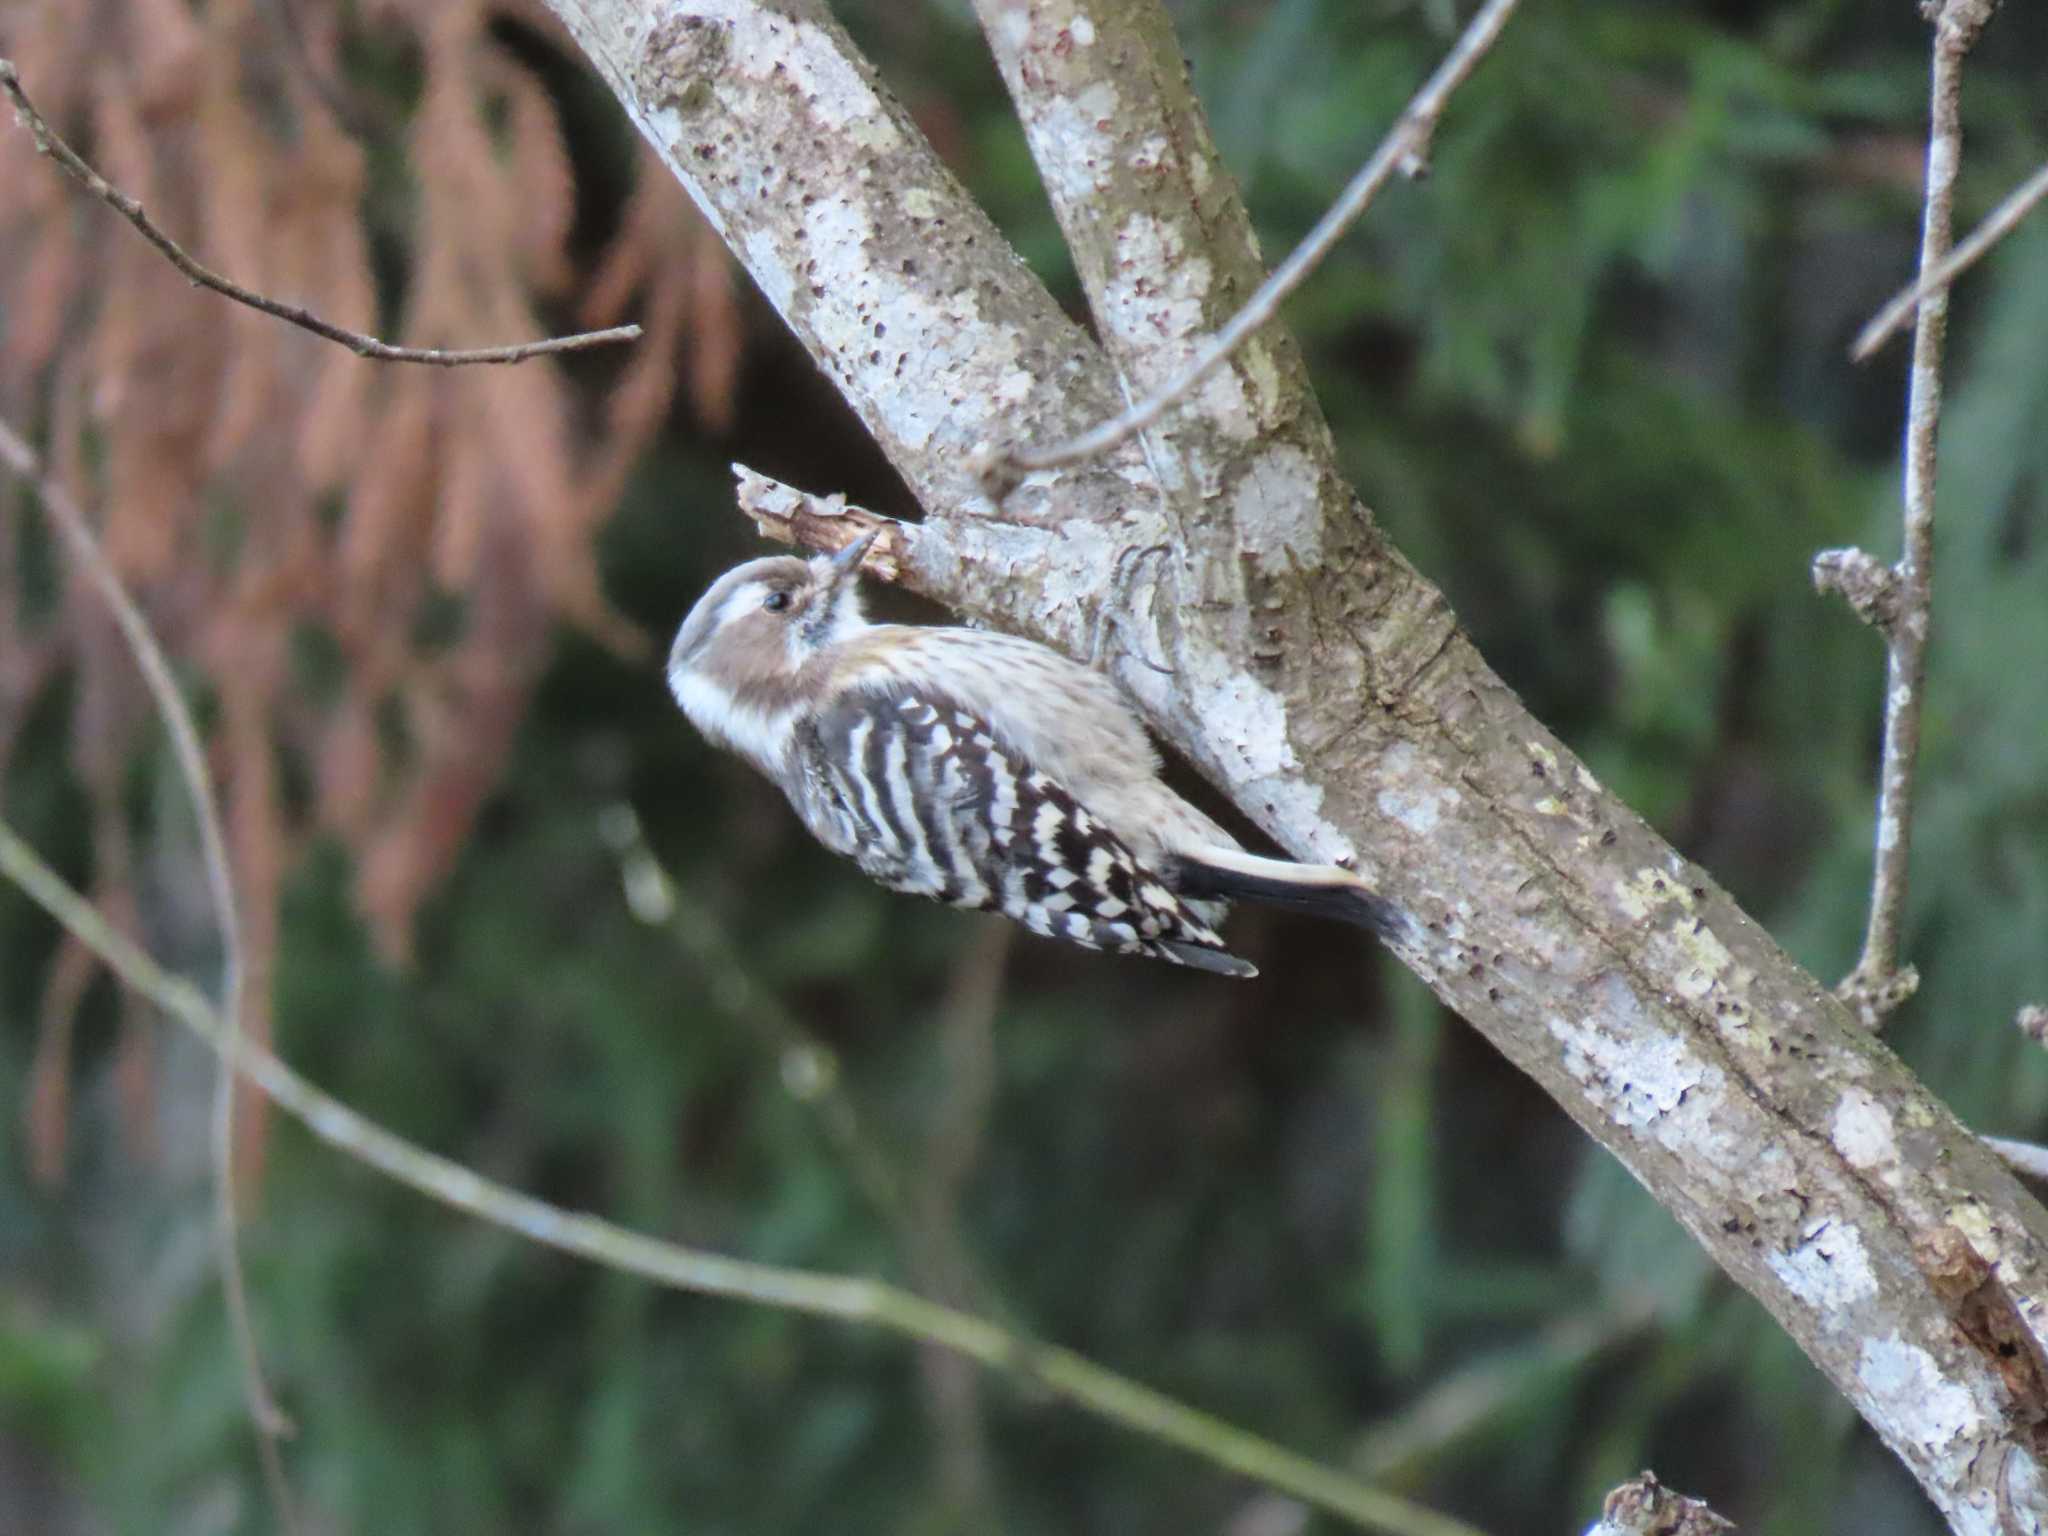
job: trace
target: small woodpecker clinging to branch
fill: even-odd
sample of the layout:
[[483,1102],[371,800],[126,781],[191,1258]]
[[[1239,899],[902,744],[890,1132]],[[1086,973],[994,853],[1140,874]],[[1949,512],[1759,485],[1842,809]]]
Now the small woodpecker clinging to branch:
[[869,623],[862,610],[856,573],[873,533],[831,557],[755,559],[726,573],[701,597],[679,629],[668,662],[668,683],[685,714],[711,742],[740,754],[776,783],[816,838],[887,887],[968,908],[998,911],[1041,935],[1244,978],[1257,970],[1227,950],[1215,928],[1233,898],[1301,907],[1387,933],[1392,911],[1351,871],[1255,856],[1161,781],[1159,759],[1142,727],[1107,677],[1033,641],[990,631]]

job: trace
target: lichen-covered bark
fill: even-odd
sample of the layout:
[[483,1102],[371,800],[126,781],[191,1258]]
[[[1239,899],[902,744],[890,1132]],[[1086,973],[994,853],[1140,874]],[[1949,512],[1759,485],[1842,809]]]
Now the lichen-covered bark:
[[[1066,322],[941,167],[829,18],[809,0],[550,0],[640,124],[871,428],[927,509],[927,525],[887,546],[905,580],[964,612],[1083,654],[1104,652],[1154,724],[1287,848],[1304,857],[1351,857],[1411,919],[1395,951],[1631,1169],[1737,1280],[1755,1293],[1902,1457],[1958,1532],[2040,1531],[2047,1524],[2048,1217],[1966,1129],[1714,885],[1601,786],[1484,665],[1437,594],[1327,482],[1328,455],[1284,408],[1269,430],[1308,463],[1258,467],[1269,429],[1236,439],[1207,404],[1158,441],[1097,464],[1033,476],[999,509],[983,496],[962,460],[975,442],[1058,438],[1122,403],[1112,365]],[[1126,157],[1185,120],[1172,89],[1120,92],[1114,123],[1033,101],[1100,85],[1088,72],[1023,78],[1040,19],[1093,8],[1027,7],[1015,62],[1047,187],[1186,231],[1204,192],[1189,173],[1147,182]],[[1127,280],[1168,296],[1189,247],[1165,238],[1094,264],[1093,302]],[[1119,367],[1144,373],[1152,349],[1104,324]],[[1165,36],[1149,2],[1114,0],[1138,35]],[[1224,227],[1201,252],[1222,271],[1239,236]],[[1213,463],[1220,496],[1198,492]],[[990,2],[992,31],[1012,7]]]
[[[1014,101],[1094,314],[1103,348],[1132,396],[1147,394],[1175,373],[1250,298],[1266,272],[1234,180],[1223,167],[1167,17],[1152,0],[977,0],[977,11]],[[1331,443],[1296,344],[1274,327],[1248,341],[1150,433],[1155,469],[1184,534],[1197,536],[1210,521],[1262,561],[1283,561],[1289,548],[1309,564],[1327,509],[1347,499],[1340,479],[1330,471]]]

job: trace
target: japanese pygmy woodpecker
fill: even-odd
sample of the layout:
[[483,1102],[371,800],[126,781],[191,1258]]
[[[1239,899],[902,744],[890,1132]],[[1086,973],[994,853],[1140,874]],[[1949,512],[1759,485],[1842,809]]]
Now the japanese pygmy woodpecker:
[[728,571],[703,594],[681,626],[668,659],[668,683],[685,714],[712,743],[736,752],[777,783],[814,837],[887,887],[968,908],[998,911],[1040,935],[1246,978],[1257,971],[1227,950],[1215,929],[1233,897],[1304,907],[1385,933],[1391,912],[1351,871],[1255,856],[1161,781],[1159,758],[1132,711],[1106,676],[1030,640],[991,631],[871,623],[864,617],[856,572],[874,534],[827,558],[759,558]]

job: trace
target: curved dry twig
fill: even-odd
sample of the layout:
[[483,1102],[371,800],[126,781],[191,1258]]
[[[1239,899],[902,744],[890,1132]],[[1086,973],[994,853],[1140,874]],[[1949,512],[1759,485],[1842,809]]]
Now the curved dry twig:
[[2044,165],[1988,215],[1973,232],[1930,269],[1925,269],[1882,308],[1857,336],[1850,353],[1852,361],[1866,361],[1900,328],[1922,300],[1937,291],[1946,291],[1957,278],[2014,229],[2033,208],[2048,197],[2048,163]]
[[243,1038],[233,1045],[226,1025],[201,992],[114,930],[85,898],[60,878],[5,822],[0,822],[0,872],[98,955],[115,975],[198,1036],[283,1110],[325,1143],[425,1196],[541,1244],[672,1288],[872,1326],[948,1348],[1126,1428],[1274,1488],[1363,1529],[1395,1536],[1485,1536],[1475,1526],[1380,1491],[1056,1347],[1037,1345],[981,1318],[868,1278],[817,1273],[736,1259],[664,1241],[521,1194],[399,1137],[301,1078],[273,1054]]
[[[109,607],[144,678],[173,747],[173,755],[191,801],[207,883],[222,943],[221,1012],[229,1055],[240,1047],[246,973],[241,925],[217,799],[194,720],[153,631],[97,543],[82,512],[60,485],[46,475],[36,454],[8,423],[0,420],[0,460],[32,486],[78,562]],[[231,1332],[235,1339],[263,1471],[281,1525],[288,1534],[297,1528],[279,1444],[291,1427],[269,1391],[251,1317],[238,1243],[239,1227],[234,1172],[236,1078],[224,1065],[215,1084],[210,1136],[216,1203],[218,1258]]]
[[475,349],[445,349],[398,346],[326,321],[303,307],[278,301],[247,289],[198,262],[149,218],[139,201],[112,185],[62,139],[27,99],[13,62],[0,58],[0,86],[11,99],[19,118],[35,138],[37,148],[99,199],[118,211],[191,282],[337,343],[360,356],[376,360],[450,367],[518,363],[537,356],[575,351],[637,339],[643,332],[637,324],[518,344]]
[[1316,268],[1396,172],[1412,178],[1423,174],[1435,129],[1450,95],[1468,78],[1508,23],[1520,0],[1489,0],[1467,27],[1452,50],[1407,105],[1396,124],[1316,225],[1235,316],[1163,385],[1135,405],[1069,440],[1042,449],[1016,448],[988,459],[988,472],[998,479],[1079,462],[1114,448],[1154,423],[1277,313],[1279,306]]

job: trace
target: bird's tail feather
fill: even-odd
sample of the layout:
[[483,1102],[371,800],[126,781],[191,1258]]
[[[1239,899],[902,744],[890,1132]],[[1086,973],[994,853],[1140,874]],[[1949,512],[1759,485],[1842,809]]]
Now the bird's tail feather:
[[1214,974],[1241,979],[1255,978],[1259,973],[1252,963],[1226,951],[1180,941],[1161,940],[1158,947],[1164,952],[1161,957],[1182,965]]
[[1301,864],[1218,847],[1179,852],[1175,858],[1176,890],[1183,898],[1251,901],[1293,909],[1363,927],[1385,939],[1400,927],[1399,911],[1377,894],[1354,873],[1333,865]]

